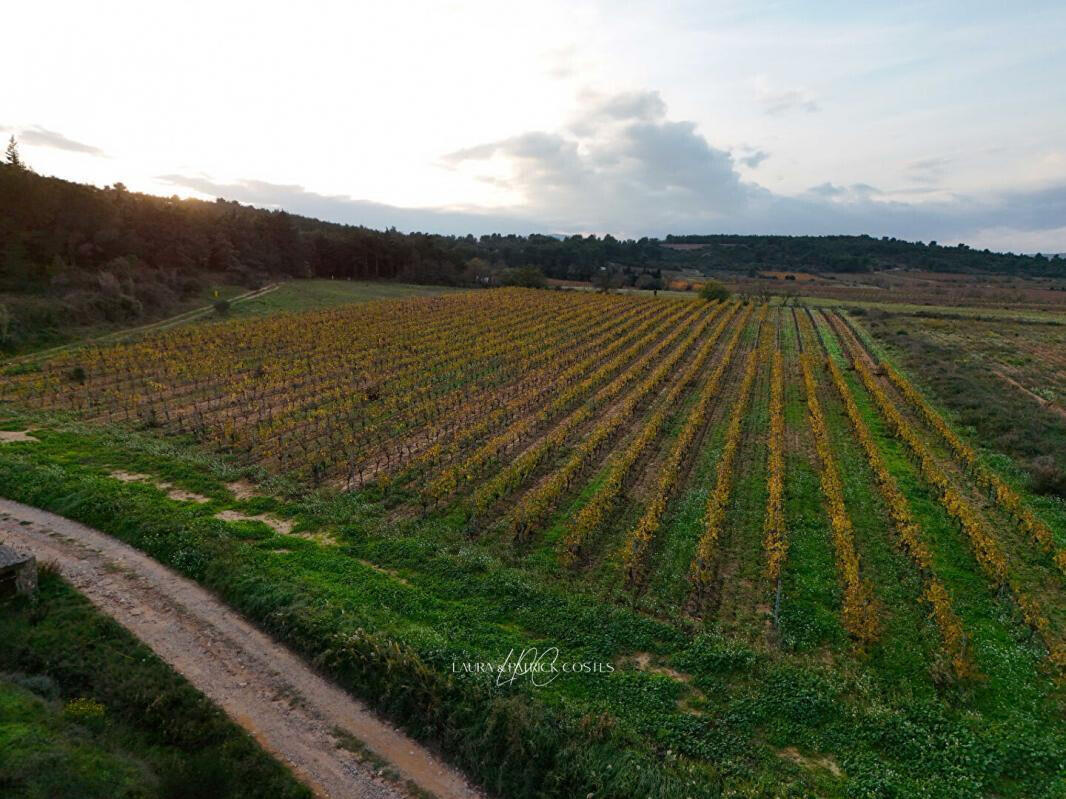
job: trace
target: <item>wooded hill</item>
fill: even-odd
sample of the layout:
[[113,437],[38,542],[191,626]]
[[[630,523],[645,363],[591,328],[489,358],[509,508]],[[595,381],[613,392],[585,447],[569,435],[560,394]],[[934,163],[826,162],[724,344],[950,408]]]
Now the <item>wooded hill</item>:
[[674,236],[621,240],[611,236],[492,235],[445,236],[338,224],[224,200],[204,201],[129,192],[121,183],[104,189],[36,174],[22,164],[0,164],[0,336],[6,349],[57,325],[133,322],[162,315],[216,283],[255,286],[277,278],[325,277],[476,286],[487,274],[514,267],[534,267],[550,278],[588,280],[605,268],[634,283],[643,271],[658,277],[661,269],[694,269],[706,273],[748,273],[765,268],[814,272],[859,272],[898,267],[955,272],[986,272],[1040,276],[1066,274],[1066,259],[1003,254],[864,236]]
[[212,202],[132,193],[119,184],[103,189],[39,175],[25,169],[0,164],[0,280],[4,289],[19,290],[54,282],[55,278],[76,270],[124,272],[129,266],[165,271],[229,273],[240,282],[256,275],[311,276],[461,284],[473,281],[469,264],[474,257],[499,267],[537,266],[550,278],[588,279],[601,265],[664,268],[686,265],[705,271],[743,271],[766,268],[827,272],[857,272],[899,267],[940,271],[1043,275],[1066,275],[1066,258],[994,253],[990,251],[865,236],[823,236],[691,235],[619,240],[612,236],[485,235],[478,238],[373,230],[256,208],[221,199]]

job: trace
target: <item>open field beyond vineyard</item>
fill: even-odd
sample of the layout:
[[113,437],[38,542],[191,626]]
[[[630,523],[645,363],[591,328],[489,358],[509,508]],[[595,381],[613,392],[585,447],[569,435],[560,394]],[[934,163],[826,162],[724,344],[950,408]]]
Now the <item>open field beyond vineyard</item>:
[[[68,515],[117,536],[203,584],[415,737],[430,742],[492,794],[507,797],[765,796],[1040,797],[1066,793],[1063,679],[1066,667],[1066,506],[1031,494],[1023,471],[962,428],[932,393],[930,353],[977,347],[949,325],[907,317],[925,348],[891,341],[896,325],[830,308],[500,288],[170,329],[127,344],[70,350],[38,363],[10,366],[0,378],[0,405],[11,441],[0,446],[0,495]],[[1046,413],[1063,395],[1061,347],[977,333],[990,369]],[[529,648],[558,648],[558,664],[593,664],[542,680],[466,673],[460,664],[498,661]]]

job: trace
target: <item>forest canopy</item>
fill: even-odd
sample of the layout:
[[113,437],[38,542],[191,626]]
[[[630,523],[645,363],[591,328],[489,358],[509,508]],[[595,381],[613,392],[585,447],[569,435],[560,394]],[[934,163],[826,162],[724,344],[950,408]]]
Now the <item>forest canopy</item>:
[[207,285],[222,283],[254,287],[279,278],[320,278],[400,281],[425,284],[480,285],[513,282],[539,286],[541,278],[661,287],[664,270],[722,276],[770,269],[815,272],[864,272],[892,268],[1046,276],[1066,274],[1066,258],[1005,254],[866,236],[669,235],[664,238],[619,239],[611,235],[516,235],[448,236],[422,232],[404,233],[329,222],[225,200],[203,201],[130,192],[120,183],[103,188],[37,175],[18,156],[14,140],[0,169],[0,295],[0,348],[26,342],[29,331],[52,330],[63,324],[123,323],[165,314],[182,301],[200,294]]
[[130,265],[189,274],[200,272],[226,273],[245,282],[259,275],[376,279],[453,284],[474,283],[469,264],[474,257],[497,268],[537,267],[547,278],[587,280],[600,268],[611,264],[639,269],[692,268],[704,273],[768,268],[822,272],[860,272],[899,267],[958,272],[989,272],[1024,275],[1060,275],[1066,272],[1066,259],[979,251],[960,245],[951,247],[864,236],[669,235],[663,238],[618,239],[610,235],[520,235],[446,236],[421,232],[405,233],[332,223],[273,210],[259,209],[222,199],[213,202],[128,192],[121,183],[103,189],[38,175],[21,165],[0,165],[0,278],[6,291],[38,286],[72,270],[97,271]]

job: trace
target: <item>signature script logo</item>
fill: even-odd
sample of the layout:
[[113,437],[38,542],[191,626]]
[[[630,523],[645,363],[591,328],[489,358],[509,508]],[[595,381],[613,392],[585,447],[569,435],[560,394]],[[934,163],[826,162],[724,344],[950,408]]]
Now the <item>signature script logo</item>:
[[553,646],[542,649],[531,647],[518,650],[513,648],[501,662],[476,662],[452,663],[452,673],[463,674],[494,674],[497,687],[510,686],[521,677],[528,677],[535,687],[546,687],[563,674],[606,674],[615,671],[615,667],[612,663],[580,661],[560,661],[560,651],[558,647]]

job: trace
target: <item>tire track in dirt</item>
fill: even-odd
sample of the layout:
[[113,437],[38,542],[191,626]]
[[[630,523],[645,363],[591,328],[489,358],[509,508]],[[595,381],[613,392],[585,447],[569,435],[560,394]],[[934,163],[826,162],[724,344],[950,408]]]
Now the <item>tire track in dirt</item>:
[[1046,399],[1035,393],[1001,370],[992,368],[991,372],[996,376],[1029,398],[1035,401],[1041,407],[1066,419],[1066,409],[1051,400]]
[[399,799],[412,796],[411,790],[381,776],[375,767],[343,747],[343,734],[356,739],[406,780],[438,799],[480,799],[482,794],[470,786],[465,777],[403,733],[380,720],[369,709],[311,669],[301,659],[256,628],[204,588],[174,572],[139,551],[103,533],[57,515],[0,498],[0,541],[35,555],[40,562],[51,564],[99,609],[119,622],[214,702],[319,796],[331,799]]

